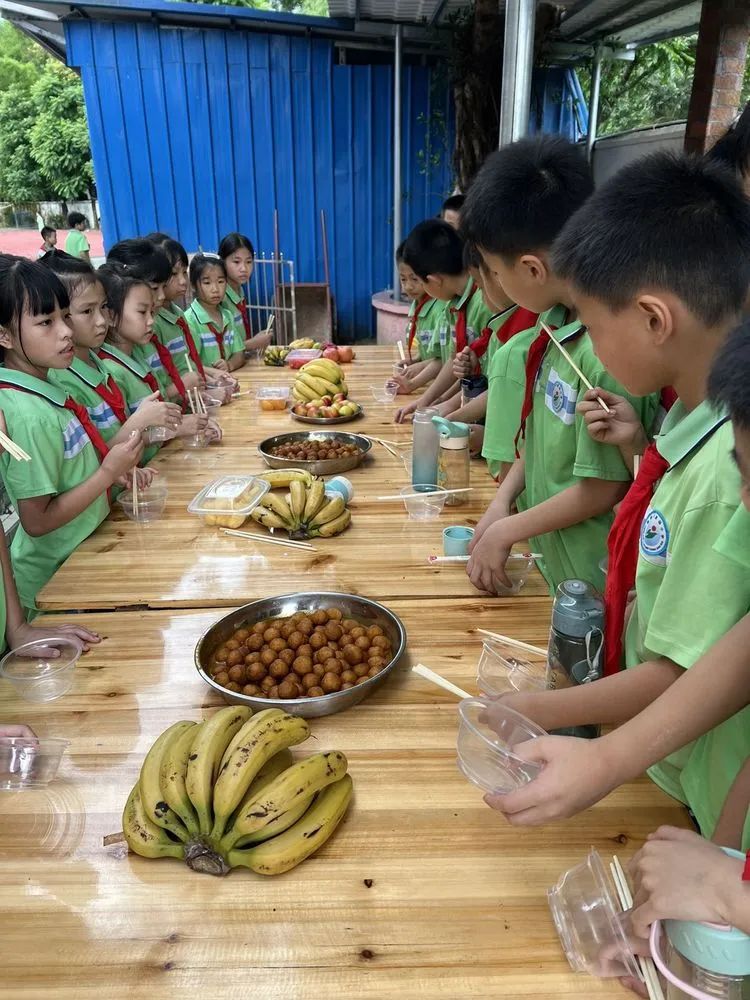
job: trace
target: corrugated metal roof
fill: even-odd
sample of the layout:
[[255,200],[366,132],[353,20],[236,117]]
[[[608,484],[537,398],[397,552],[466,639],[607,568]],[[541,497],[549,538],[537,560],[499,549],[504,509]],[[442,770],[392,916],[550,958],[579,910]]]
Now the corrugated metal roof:
[[329,14],[334,17],[348,17],[363,20],[380,20],[414,24],[433,24],[445,19],[448,15],[468,6],[467,0],[328,0]]

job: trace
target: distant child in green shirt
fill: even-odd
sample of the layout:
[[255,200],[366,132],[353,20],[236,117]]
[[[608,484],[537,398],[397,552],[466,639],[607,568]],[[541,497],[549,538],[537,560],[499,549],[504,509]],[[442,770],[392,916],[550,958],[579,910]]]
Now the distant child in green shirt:
[[421,280],[403,258],[405,240],[398,246],[395,256],[402,295],[411,300],[404,338],[404,348],[405,360],[399,364],[396,379],[401,394],[409,394],[427,383],[439,373],[441,366],[439,359],[429,357],[429,348],[436,331],[436,326],[445,307],[442,303],[428,295]]
[[74,257],[79,258],[85,261],[90,261],[90,247],[87,239],[84,234],[88,224],[86,217],[82,213],[73,211],[68,216],[68,225],[70,230],[66,238],[64,249],[66,253]]
[[[623,663],[626,669],[588,685],[511,697],[510,703],[548,729],[595,723],[618,725],[641,713],[750,611],[750,534],[747,511],[740,507],[742,480],[732,452],[744,456],[744,437],[735,440],[729,414],[706,399],[712,362],[740,316],[750,280],[750,207],[736,178],[725,169],[693,158],[660,153],[634,161],[609,180],[567,224],[553,252],[553,266],[571,284],[573,300],[603,362],[634,393],[646,395],[672,385],[678,395],[654,442],[642,457],[636,484],[619,511],[610,539],[632,539],[638,558],[630,562],[630,542],[607,572],[607,663],[611,649],[616,652],[615,669]],[[690,806],[705,837],[712,835],[734,780],[750,754],[750,709],[745,709],[649,769],[649,775],[664,791]],[[623,636],[624,606],[618,600],[631,584],[634,574],[635,598]],[[713,397],[735,409],[737,391],[715,388]],[[733,368],[747,339],[745,326],[734,340]],[[730,370],[725,363],[722,376],[713,376],[711,386],[724,383]],[[750,848],[750,822],[745,823],[743,847]]]
[[[600,567],[615,506],[627,491],[632,475],[617,447],[592,441],[575,406],[587,387],[575,369],[541,333],[529,347],[526,361],[524,397],[520,414],[513,414],[518,445],[524,454],[517,459],[476,529],[466,572],[477,589],[493,594],[510,585],[504,567],[513,545],[527,539],[542,556],[539,565],[552,591],[565,579],[583,579],[602,591],[605,579]],[[623,388],[607,373],[580,321],[570,312],[570,292],[550,261],[551,246],[565,223],[594,190],[591,172],[582,151],[560,137],[543,136],[510,144],[489,157],[475,178],[462,211],[462,224],[469,238],[475,242],[486,266],[512,300],[542,315],[579,368],[592,383],[625,395]],[[649,429],[658,406],[656,397],[630,401]],[[517,405],[517,395],[511,391],[508,404]],[[519,513],[510,514],[515,502]]]
[[0,344],[4,357],[0,377],[0,405],[10,437],[31,456],[31,462],[18,462],[4,452],[0,455],[0,467],[7,491],[21,521],[14,536],[11,551],[20,599],[28,614],[34,612],[36,595],[79,544],[94,531],[109,512],[107,491],[137,464],[144,448],[137,433],[109,449],[92,423],[85,408],[48,380],[49,370],[69,367],[74,357],[73,337],[64,317],[70,303],[63,284],[47,267],[21,258],[0,255]]
[[245,365],[244,342],[235,325],[233,316],[222,304],[226,295],[227,277],[225,263],[215,254],[196,254],[191,261],[189,270],[190,282],[194,297],[184,314],[194,338],[203,363],[221,371],[231,372]]
[[249,238],[238,232],[232,232],[223,237],[219,245],[218,255],[224,262],[227,280],[226,291],[222,305],[232,316],[237,337],[243,340],[245,351],[263,351],[272,342],[273,334],[265,330],[253,333],[249,307],[243,289],[250,280],[254,269],[255,253],[253,245]]

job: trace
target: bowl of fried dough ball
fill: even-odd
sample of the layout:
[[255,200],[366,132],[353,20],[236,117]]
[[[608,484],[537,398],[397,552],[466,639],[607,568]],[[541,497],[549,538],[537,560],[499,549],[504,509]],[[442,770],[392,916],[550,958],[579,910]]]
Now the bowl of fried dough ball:
[[246,704],[255,710],[282,706],[288,713],[308,718],[332,714],[359,703],[386,679],[406,647],[406,634],[400,619],[381,604],[357,596],[332,592],[293,594],[259,600],[234,611],[213,625],[198,642],[194,659],[200,676],[229,703]]

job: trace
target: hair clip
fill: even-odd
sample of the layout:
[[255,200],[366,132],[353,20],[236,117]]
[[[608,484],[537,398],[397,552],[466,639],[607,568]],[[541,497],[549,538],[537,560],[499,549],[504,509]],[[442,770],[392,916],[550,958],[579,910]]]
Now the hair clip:
[[203,256],[207,258],[215,259],[219,260],[221,259],[218,253],[212,252],[203,251]]

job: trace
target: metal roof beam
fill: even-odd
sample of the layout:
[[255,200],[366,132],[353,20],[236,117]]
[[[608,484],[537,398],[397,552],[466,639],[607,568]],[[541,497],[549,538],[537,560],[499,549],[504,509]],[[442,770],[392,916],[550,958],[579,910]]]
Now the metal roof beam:
[[[591,37],[596,38],[595,31],[605,25],[607,30],[603,33],[605,37],[610,36],[616,37],[619,33],[649,22],[692,4],[693,0],[674,0],[676,1],[663,7],[656,11],[633,16],[623,21],[617,21],[617,15],[605,14],[580,28],[580,32],[576,32],[577,36],[584,39]],[[627,7],[627,13],[631,13],[645,4],[650,4],[654,0],[636,0]]]

